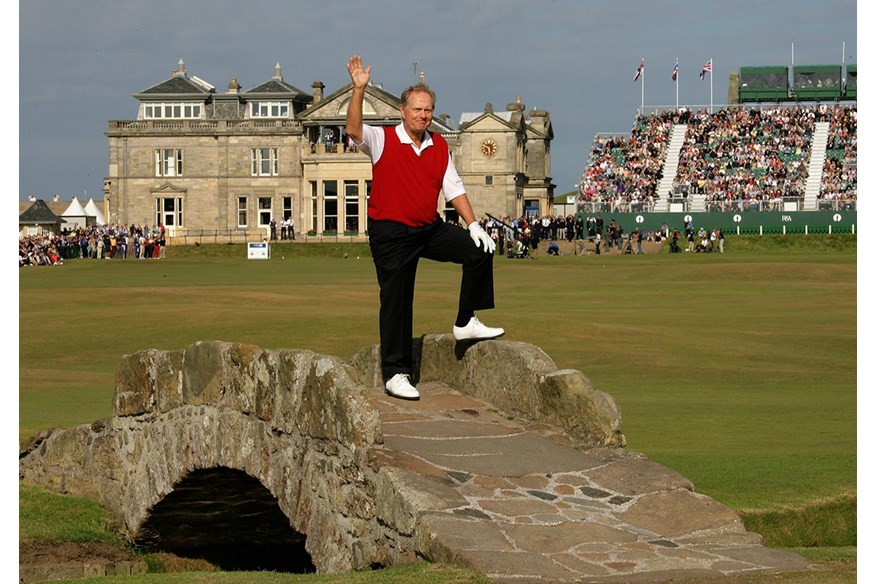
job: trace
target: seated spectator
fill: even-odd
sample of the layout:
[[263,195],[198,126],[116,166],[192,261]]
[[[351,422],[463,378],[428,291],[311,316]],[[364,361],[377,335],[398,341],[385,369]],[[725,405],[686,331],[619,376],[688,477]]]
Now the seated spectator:
[[724,109],[713,113],[700,112],[690,118],[675,180],[676,189],[683,189],[706,194],[707,209],[712,211],[781,210],[785,198],[801,197],[805,184],[811,136],[814,130],[815,113],[812,107],[777,107],[767,108]]

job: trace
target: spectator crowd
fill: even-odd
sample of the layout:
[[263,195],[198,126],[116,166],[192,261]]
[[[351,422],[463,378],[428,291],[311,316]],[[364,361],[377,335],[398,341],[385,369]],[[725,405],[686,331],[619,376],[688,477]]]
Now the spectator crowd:
[[[660,242],[670,237],[670,228],[665,222],[658,231],[635,229],[631,234],[625,234],[623,227],[613,217],[607,224],[600,214],[584,217],[572,214],[565,216],[529,216],[495,218],[485,217],[480,220],[480,224],[497,243],[497,254],[520,257],[529,257],[537,255],[540,244],[546,239],[549,243],[547,247],[549,255],[558,255],[558,247],[552,244],[558,241],[579,242],[577,249],[584,251],[583,241],[587,241],[596,245],[596,254],[601,253],[603,240],[605,244],[605,250],[623,250],[626,241],[630,246],[629,253],[642,253],[642,242]],[[637,247],[634,252],[632,246]]]
[[835,210],[855,208],[857,189],[857,110],[855,106],[848,107],[838,106],[829,111],[829,120],[830,124],[828,137],[827,152],[823,173],[820,197],[825,208]]
[[706,195],[707,210],[723,211],[732,210],[780,210],[782,201],[790,197],[802,197],[806,181],[811,139],[814,130],[815,112],[813,108],[777,106],[769,109],[724,109],[714,113],[700,112],[690,117],[684,145],[681,151],[675,186],[676,191],[702,193]]
[[668,137],[673,124],[687,124],[687,129],[673,186],[673,193],[684,196],[694,193],[706,195],[706,210],[715,211],[781,210],[785,201],[802,199],[808,174],[811,144],[816,121],[830,121],[827,157],[823,171],[820,199],[854,205],[857,189],[857,111],[855,105],[784,106],[728,108],[713,112],[677,110],[637,117],[630,136],[597,136],[591,148],[587,167],[579,185],[579,201],[598,204],[589,208],[606,212],[651,211],[659,194],[655,191],[662,175]]
[[589,164],[579,187],[579,200],[587,202],[603,204],[597,207],[608,212],[649,211],[653,209],[657,186],[662,176],[662,168],[669,131],[678,118],[677,113],[664,113],[659,115],[638,116],[628,139],[622,136],[597,136],[591,148]]
[[165,257],[165,230],[162,224],[151,229],[147,226],[94,226],[69,230],[62,230],[60,234],[48,234],[19,238],[19,267],[41,265],[62,265],[63,261],[76,258],[97,259],[160,259]]

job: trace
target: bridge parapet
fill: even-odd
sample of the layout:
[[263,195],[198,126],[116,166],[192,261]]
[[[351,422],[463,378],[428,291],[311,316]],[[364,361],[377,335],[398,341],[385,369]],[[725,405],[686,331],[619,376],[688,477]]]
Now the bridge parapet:
[[[419,382],[440,381],[463,393],[487,402],[505,412],[539,423],[546,423],[562,429],[582,448],[601,447],[622,447],[627,444],[621,428],[621,413],[613,397],[592,387],[590,380],[580,371],[568,369],[559,370],[553,360],[538,346],[518,341],[499,340],[471,344],[457,343],[450,333],[423,336],[414,343],[415,363],[415,380]],[[381,385],[378,354],[379,345],[361,350],[351,361],[366,385]]]

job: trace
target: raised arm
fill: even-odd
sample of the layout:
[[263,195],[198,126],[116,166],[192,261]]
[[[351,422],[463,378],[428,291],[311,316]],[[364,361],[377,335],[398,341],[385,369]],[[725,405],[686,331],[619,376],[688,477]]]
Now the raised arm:
[[346,130],[348,137],[358,144],[362,141],[363,104],[365,89],[370,79],[370,64],[367,68],[363,68],[362,59],[359,55],[354,55],[348,61],[347,66],[353,85],[352,97],[348,106],[346,117]]

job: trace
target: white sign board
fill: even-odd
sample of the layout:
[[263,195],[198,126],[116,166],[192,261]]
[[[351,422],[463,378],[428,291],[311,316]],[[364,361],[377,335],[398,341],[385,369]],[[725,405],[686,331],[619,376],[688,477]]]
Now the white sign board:
[[266,242],[247,242],[247,259],[270,259],[270,250],[269,243],[265,241]]

